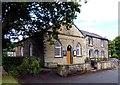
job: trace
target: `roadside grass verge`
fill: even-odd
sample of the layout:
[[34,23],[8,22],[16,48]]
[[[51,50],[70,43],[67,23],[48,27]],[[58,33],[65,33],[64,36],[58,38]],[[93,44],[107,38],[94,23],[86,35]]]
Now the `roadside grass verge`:
[[11,85],[9,84],[15,85],[19,85],[18,81],[13,77],[9,75],[6,75],[2,76],[2,85]]

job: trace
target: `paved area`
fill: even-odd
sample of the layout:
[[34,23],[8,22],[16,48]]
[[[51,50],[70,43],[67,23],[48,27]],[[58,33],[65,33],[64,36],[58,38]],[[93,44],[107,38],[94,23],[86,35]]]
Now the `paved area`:
[[58,75],[53,71],[45,71],[38,75],[24,75],[17,77],[18,81],[21,83],[118,83],[118,70],[114,69],[115,70],[108,70],[102,71],[91,73],[84,74],[80,75],[79,74],[77,75],[71,75],[67,77],[61,77]]

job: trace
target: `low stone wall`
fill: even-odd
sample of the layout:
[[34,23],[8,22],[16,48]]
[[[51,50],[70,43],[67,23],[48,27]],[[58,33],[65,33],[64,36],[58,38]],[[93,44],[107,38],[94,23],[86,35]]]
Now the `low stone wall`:
[[52,62],[45,62],[44,67],[52,69],[53,68],[57,68],[58,63]]
[[98,70],[111,69],[116,67],[117,66],[113,63],[109,61],[101,61],[103,62],[98,62],[97,65],[97,70]]
[[84,64],[76,64],[62,65],[57,65],[57,73],[62,76],[67,76],[69,74],[73,74],[78,72],[83,73],[91,70],[92,69],[89,63],[84,63],[86,64],[82,63]]
[[[81,73],[89,72],[94,68],[92,68],[90,63],[84,63],[82,64],[76,64],[62,65],[57,65],[57,73],[61,76],[67,76],[69,74],[73,74],[78,72]],[[113,63],[108,61],[103,61],[105,62],[98,62],[96,66],[97,67],[96,72],[98,70],[111,69],[116,67]]]

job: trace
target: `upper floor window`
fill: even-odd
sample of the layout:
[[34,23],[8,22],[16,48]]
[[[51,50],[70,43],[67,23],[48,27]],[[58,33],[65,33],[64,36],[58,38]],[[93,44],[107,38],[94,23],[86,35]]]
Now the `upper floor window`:
[[20,47],[20,50],[19,55],[22,56],[23,56],[23,47]]
[[78,43],[76,47],[76,55],[78,56],[82,56],[82,48],[80,44]]
[[62,53],[61,54],[62,51],[62,46],[60,42],[58,41],[56,41],[55,46],[55,57],[62,57],[62,54],[61,56]]
[[96,49],[94,53],[96,58],[99,57],[99,51],[97,50]]
[[104,47],[104,40],[101,40],[101,47]]
[[93,38],[91,37],[88,38],[88,43],[89,45],[93,45]]
[[93,50],[91,48],[89,51],[89,57],[93,57]]
[[101,51],[101,57],[104,58],[105,56],[105,52],[103,51]]
[[33,56],[32,52],[33,48],[32,49],[32,44],[29,44],[29,56]]

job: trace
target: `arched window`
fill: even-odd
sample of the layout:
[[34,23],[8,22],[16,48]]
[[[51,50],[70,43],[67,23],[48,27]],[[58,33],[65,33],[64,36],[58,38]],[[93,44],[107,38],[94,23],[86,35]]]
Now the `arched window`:
[[93,50],[91,48],[89,51],[89,57],[93,57]]
[[105,52],[103,51],[101,51],[101,57],[104,58],[105,56]]
[[33,56],[32,53],[32,44],[29,44],[29,56]]
[[23,47],[20,47],[20,54],[19,52],[20,56],[23,56]]
[[55,57],[62,57],[62,54],[61,56],[62,53],[61,54],[62,51],[62,46],[60,42],[58,41],[56,41],[55,44]]
[[76,55],[78,56],[82,56],[82,48],[80,44],[78,43],[76,47]]
[[94,54],[97,59],[99,56],[99,51],[97,50],[95,50]]

